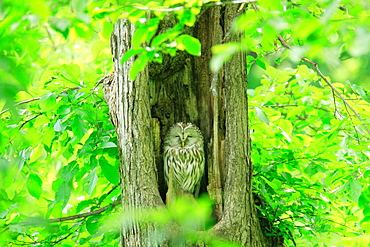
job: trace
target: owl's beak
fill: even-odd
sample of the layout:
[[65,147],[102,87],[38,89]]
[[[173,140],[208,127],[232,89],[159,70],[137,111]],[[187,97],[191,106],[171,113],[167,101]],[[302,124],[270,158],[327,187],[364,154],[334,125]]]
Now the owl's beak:
[[185,142],[183,141],[181,141],[181,147],[184,147],[185,146]]

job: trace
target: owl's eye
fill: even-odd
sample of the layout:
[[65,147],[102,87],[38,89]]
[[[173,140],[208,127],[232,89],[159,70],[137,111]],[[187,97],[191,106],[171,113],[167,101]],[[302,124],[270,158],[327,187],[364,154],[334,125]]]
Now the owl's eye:
[[174,136],[177,138],[180,138],[180,136],[178,135]]

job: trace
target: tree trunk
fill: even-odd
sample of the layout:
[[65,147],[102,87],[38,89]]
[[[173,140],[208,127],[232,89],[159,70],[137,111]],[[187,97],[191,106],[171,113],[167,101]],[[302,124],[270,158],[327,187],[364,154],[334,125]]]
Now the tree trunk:
[[[224,65],[225,82],[226,133],[225,140],[226,145],[225,161],[224,212],[223,217],[215,229],[225,236],[233,236],[231,240],[250,246],[265,246],[265,242],[257,217],[254,205],[252,191],[252,180],[253,170],[250,158],[249,134],[248,123],[248,116],[246,64],[246,53],[238,53],[228,62]],[[225,23],[227,27],[231,27],[232,16],[236,13],[236,8],[226,8],[225,13]],[[241,36],[231,35],[230,41],[240,41]]]
[[[208,69],[211,56],[211,47],[216,44],[233,41],[240,42],[240,37],[230,31],[232,22],[238,13],[238,5],[228,5],[224,7],[213,7],[204,12],[195,27],[190,32],[202,42],[202,56],[195,58],[180,52],[175,58],[167,57],[161,65],[154,64],[140,74],[135,81],[130,80],[128,71],[133,61],[132,59],[121,65],[122,55],[129,49],[134,27],[125,20],[119,20],[112,35],[112,50],[115,66],[114,80],[106,84],[111,117],[117,130],[121,160],[120,170],[121,180],[122,206],[126,216],[134,216],[143,211],[137,210],[149,207],[164,207],[163,201],[167,189],[163,177],[163,162],[161,156],[161,141],[170,126],[177,122],[191,122],[199,126],[204,136],[206,156],[206,173],[201,192],[207,192],[215,203],[215,217],[218,222],[210,231],[220,237],[247,246],[281,246],[266,237],[257,217],[252,194],[252,166],[249,155],[248,112],[246,85],[247,84],[245,53],[237,53],[216,76]],[[122,229],[122,246],[155,246],[154,237],[157,226],[153,223],[142,226],[135,217],[131,217]]]
[[155,163],[153,146],[150,108],[149,99],[149,83],[147,70],[141,71],[134,81],[129,78],[129,69],[133,62],[133,57],[123,64],[121,62],[122,55],[131,48],[131,41],[134,31],[134,26],[126,20],[119,20],[115,27],[111,43],[115,69],[114,77],[111,94],[115,96],[115,102],[112,110],[111,103],[110,113],[116,121],[115,125],[117,133],[120,153],[120,173],[121,177],[120,181],[124,222],[122,226],[121,233],[122,246],[149,246],[156,245],[156,228],[155,224],[143,224],[139,222],[145,211],[145,209],[164,206],[158,191],[158,185],[155,168]]

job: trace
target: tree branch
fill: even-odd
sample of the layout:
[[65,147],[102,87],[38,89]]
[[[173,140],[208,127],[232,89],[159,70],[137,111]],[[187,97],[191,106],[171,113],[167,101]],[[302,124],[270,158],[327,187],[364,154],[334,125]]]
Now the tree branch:
[[[14,106],[18,106],[24,104],[34,101],[42,99],[40,98],[42,97],[38,97],[30,99],[22,101],[21,101],[14,105]],[[8,108],[0,112],[0,116],[1,115],[10,110],[10,108]]]
[[20,126],[19,129],[23,128],[23,126],[34,119],[35,119],[41,115],[43,114],[41,113],[39,113],[29,119],[25,120]]
[[[303,57],[300,59],[312,65],[317,73],[325,82],[332,90],[335,94],[338,97],[342,100],[346,107],[348,107],[355,115],[359,120],[363,122],[363,120],[359,114],[357,112],[349,103],[344,97],[325,76],[321,71],[319,68],[317,63],[305,57]],[[284,39],[281,35],[278,35],[278,39],[282,45],[286,48],[290,50],[292,48],[291,47]],[[370,135],[370,131],[368,127],[365,123],[361,124],[363,125],[369,135]]]
[[[121,203],[121,200],[117,200],[113,202],[104,207],[101,208],[90,212],[74,215],[58,218],[50,219],[46,219],[46,222],[52,223],[57,222],[62,222],[66,221],[79,219],[81,218],[85,218],[90,216],[99,214],[107,210],[108,208],[117,206],[118,205]],[[32,221],[28,221],[26,222],[20,222],[10,223],[10,225],[18,224],[27,225],[33,225],[36,223]]]
[[114,207],[120,204],[121,202],[121,200],[117,200],[106,206],[97,210],[96,210],[89,212],[76,215],[73,215],[65,217],[50,219],[47,221],[52,222],[61,222],[71,220],[80,219],[78,218],[83,218],[94,215],[99,214],[105,211],[110,207]]

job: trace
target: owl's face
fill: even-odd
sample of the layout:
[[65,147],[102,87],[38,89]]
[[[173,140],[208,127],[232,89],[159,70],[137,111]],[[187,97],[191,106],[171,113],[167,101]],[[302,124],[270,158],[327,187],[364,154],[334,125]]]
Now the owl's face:
[[195,125],[188,123],[177,123],[170,129],[167,135],[166,139],[165,144],[170,146],[173,147],[178,147],[185,148],[192,147],[197,144],[202,146],[203,144],[203,139],[202,135],[200,131]]

